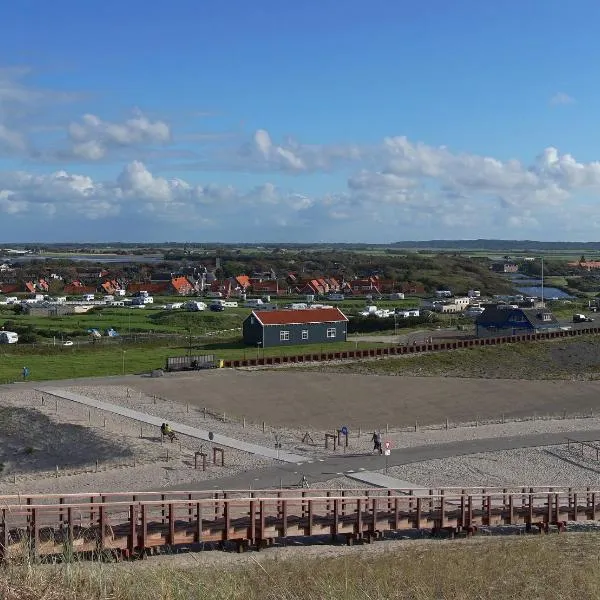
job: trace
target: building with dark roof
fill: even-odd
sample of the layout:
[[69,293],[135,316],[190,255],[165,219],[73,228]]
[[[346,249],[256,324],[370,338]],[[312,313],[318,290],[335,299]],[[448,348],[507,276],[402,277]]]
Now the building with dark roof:
[[475,321],[477,337],[487,337],[521,335],[556,330],[560,330],[560,324],[549,309],[543,308],[517,308],[511,305],[487,305],[484,311]]
[[244,343],[262,348],[306,344],[321,344],[344,341],[347,339],[347,317],[337,308],[320,308],[318,309],[261,311],[256,309],[243,321],[243,335]]

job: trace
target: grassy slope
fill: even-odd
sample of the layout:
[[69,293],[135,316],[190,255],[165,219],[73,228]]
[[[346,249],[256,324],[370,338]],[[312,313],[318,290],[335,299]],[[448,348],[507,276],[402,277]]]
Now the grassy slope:
[[12,567],[6,570],[0,580],[0,596],[6,600],[31,600],[41,598],[48,600],[178,600],[227,598],[233,600],[347,600],[368,598],[374,600],[471,600],[504,600],[526,598],[531,600],[592,599],[600,597],[600,553],[597,534],[565,534],[538,537],[480,538],[471,541],[441,542],[406,542],[401,549],[378,552],[363,547],[340,557],[324,555],[318,558],[306,558],[293,554],[284,560],[249,560],[242,566],[217,567],[204,564],[201,554],[193,568],[177,569],[173,560],[169,568],[150,564],[112,566],[88,565],[42,568]]
[[[90,344],[78,345],[68,348],[60,346],[40,346],[32,347],[0,345],[0,384],[20,379],[22,368],[27,365],[31,370],[30,380],[45,380],[116,375],[147,372],[153,369],[164,367],[166,357],[187,355],[190,350],[186,344],[180,341],[157,346],[153,345]],[[257,348],[244,346],[240,341],[227,342],[214,342],[194,343],[191,349],[192,354],[214,354],[217,359],[248,359],[257,357]],[[319,352],[323,350],[334,351],[379,347],[379,343],[340,342],[321,345],[317,344],[260,350],[260,357],[290,355]],[[125,351],[125,361],[123,366],[123,351]]]
[[600,375],[600,338],[593,336],[544,342],[522,343],[493,347],[475,348],[372,361],[320,366],[320,370],[348,373],[391,375],[444,376],[482,378],[541,379],[571,379],[575,377],[589,379],[597,379]]

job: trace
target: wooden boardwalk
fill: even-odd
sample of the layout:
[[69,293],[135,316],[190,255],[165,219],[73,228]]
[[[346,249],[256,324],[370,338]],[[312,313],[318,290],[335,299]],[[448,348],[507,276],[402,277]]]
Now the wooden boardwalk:
[[25,553],[40,557],[76,553],[106,552],[118,557],[142,556],[164,548],[192,547],[207,542],[234,542],[240,552],[252,546],[259,549],[279,538],[308,538],[319,536],[343,537],[348,544],[381,538],[385,533],[407,530],[447,531],[450,535],[475,533],[480,526],[523,525],[546,533],[552,525],[563,531],[568,521],[596,521],[600,514],[600,490],[552,487],[524,487],[520,488],[448,488],[428,491],[367,489],[339,491],[310,489],[201,492],[142,493],[0,496],[0,559],[20,558]]

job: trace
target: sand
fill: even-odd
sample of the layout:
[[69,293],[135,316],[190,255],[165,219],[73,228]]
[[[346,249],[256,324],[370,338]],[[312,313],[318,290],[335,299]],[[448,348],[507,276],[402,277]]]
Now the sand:
[[441,423],[448,419],[452,422],[464,422],[479,419],[521,418],[533,415],[560,414],[581,415],[596,410],[600,415],[600,381],[530,381],[491,379],[468,379],[433,377],[407,377],[288,371],[228,370],[224,369],[181,374],[168,374],[161,378],[140,377],[135,383],[135,388],[144,392],[212,411],[245,417],[250,421],[267,420],[272,426],[327,429],[345,426],[367,429],[388,425],[393,428],[411,426],[416,422],[422,425]]

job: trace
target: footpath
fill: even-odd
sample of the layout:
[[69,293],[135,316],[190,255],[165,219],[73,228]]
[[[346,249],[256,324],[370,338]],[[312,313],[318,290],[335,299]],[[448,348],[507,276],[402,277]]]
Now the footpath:
[[[307,457],[246,442],[179,423],[169,421],[171,428],[177,433],[202,440],[211,442],[216,445],[222,446],[280,461],[297,465],[307,461]],[[61,389],[50,387],[36,387],[36,391],[81,404],[99,410],[105,411],[144,423],[158,427],[164,422],[163,418],[157,417],[138,411],[110,403],[100,401]]]

